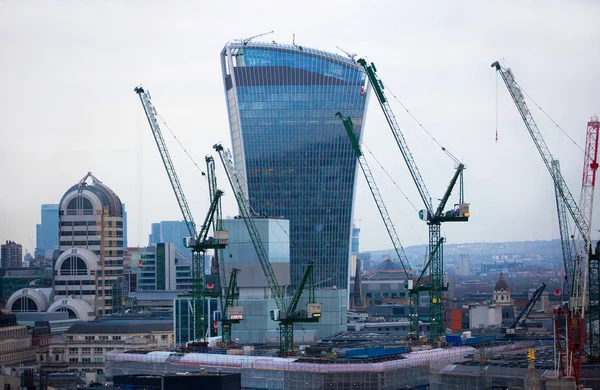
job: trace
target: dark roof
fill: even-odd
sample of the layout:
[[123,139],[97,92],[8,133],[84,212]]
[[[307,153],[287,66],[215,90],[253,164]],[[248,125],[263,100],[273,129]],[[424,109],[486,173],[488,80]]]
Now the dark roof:
[[378,266],[374,269],[379,271],[386,270],[403,270],[402,266],[399,262],[395,262],[391,260],[388,259],[378,265]]
[[154,331],[173,331],[173,320],[112,320],[110,321],[101,321],[81,322],[74,324],[64,333],[67,334],[124,334],[147,333]]
[[494,290],[496,291],[503,290],[509,290],[509,287],[506,281],[505,281],[502,273],[500,273],[500,277],[498,281],[495,286]]

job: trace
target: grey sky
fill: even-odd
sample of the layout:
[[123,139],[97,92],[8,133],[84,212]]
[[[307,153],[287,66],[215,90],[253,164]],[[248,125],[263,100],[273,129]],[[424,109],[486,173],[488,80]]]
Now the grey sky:
[[[33,252],[41,203],[58,203],[64,192],[90,170],[127,203],[130,245],[146,245],[151,221],[182,219],[134,89],[140,82],[150,91],[158,111],[199,164],[217,141],[230,145],[219,54],[226,41],[274,30],[275,34],[262,38],[290,44],[295,32],[297,44],[336,52],[336,45],[375,62],[382,80],[442,144],[467,164],[465,197],[472,209],[471,222],[442,228],[448,243],[559,238],[551,180],[504,86],[499,79],[499,143],[495,143],[495,72],[489,64],[502,57],[513,69],[517,80],[571,137],[583,146],[587,119],[600,111],[600,23],[600,3],[593,1],[533,1],[527,2],[447,1],[429,2],[385,1],[361,2],[347,1],[238,1],[216,2],[172,1],[62,1],[46,2],[0,1],[0,241],[15,240]],[[391,102],[432,197],[441,196],[453,171],[452,163],[396,103]],[[371,98],[364,140],[418,209],[423,207],[375,98]],[[403,245],[424,244],[428,231],[404,198],[368,155]],[[559,158],[572,193],[579,197],[583,154],[532,105],[534,114],[555,157]],[[361,249],[387,248],[391,246],[363,177],[359,177],[354,216],[361,228]],[[203,219],[208,204],[207,183],[166,131],[162,128],[196,220]],[[235,214],[234,200],[221,169],[220,182],[226,193],[224,213]]]

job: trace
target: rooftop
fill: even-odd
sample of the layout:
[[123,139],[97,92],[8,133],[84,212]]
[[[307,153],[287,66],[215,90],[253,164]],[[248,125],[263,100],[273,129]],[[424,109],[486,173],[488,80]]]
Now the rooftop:
[[101,321],[81,322],[72,325],[64,334],[131,334],[148,333],[160,331],[173,331],[173,320],[112,320],[108,321],[102,320]]

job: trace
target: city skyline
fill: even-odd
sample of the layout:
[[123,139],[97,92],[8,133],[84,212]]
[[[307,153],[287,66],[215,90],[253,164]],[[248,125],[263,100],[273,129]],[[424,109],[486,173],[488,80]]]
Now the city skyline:
[[[152,23],[130,24],[141,15],[135,4],[80,5],[62,6],[42,4],[32,10],[15,2],[0,3],[0,46],[7,60],[0,64],[0,101],[4,118],[0,140],[0,176],[20,191],[0,189],[0,241],[13,240],[33,254],[40,204],[58,203],[63,191],[89,169],[103,178],[128,206],[130,246],[144,246],[151,221],[182,219],[132,87],[141,82],[152,91],[156,109],[198,163],[218,141],[230,148],[226,106],[222,97],[219,52],[227,40],[276,30],[259,40],[299,44],[335,52],[337,45],[374,61],[389,93],[395,94],[441,144],[466,163],[465,200],[471,203],[472,217],[468,224],[443,227],[448,243],[491,241],[514,241],[558,238],[553,185],[505,88],[498,82],[498,143],[495,139],[497,74],[488,65],[501,57],[513,69],[517,80],[542,108],[581,146],[589,117],[599,111],[600,103],[592,88],[600,82],[595,66],[600,56],[596,44],[598,33],[593,17],[600,9],[598,4],[576,1],[565,7],[558,2],[497,4],[453,3],[435,6],[386,3],[399,12],[379,13],[375,7],[313,3],[324,8],[316,15],[311,6],[280,12],[291,16],[279,19],[258,10],[225,30],[218,19],[222,12],[243,13],[242,6],[226,11],[219,5],[185,7],[158,2],[143,8],[142,17],[160,20],[160,30]],[[370,102],[363,139],[415,207],[414,209],[367,153],[404,247],[426,243],[426,226],[416,218],[416,210],[423,208],[377,103]],[[432,196],[440,198],[453,168],[452,163],[396,102],[391,103]],[[579,192],[583,153],[532,104],[533,111],[575,197]],[[361,247],[365,250],[391,247],[364,180],[358,177],[354,216],[361,231]],[[166,138],[195,218],[201,221],[208,206],[207,184],[169,134]],[[224,215],[235,216],[237,209],[221,167],[217,163],[219,184],[224,190]],[[111,31],[103,31],[104,20],[112,20]],[[155,54],[155,47],[167,47],[166,55]],[[18,43],[10,38],[16,34],[23,38]]]

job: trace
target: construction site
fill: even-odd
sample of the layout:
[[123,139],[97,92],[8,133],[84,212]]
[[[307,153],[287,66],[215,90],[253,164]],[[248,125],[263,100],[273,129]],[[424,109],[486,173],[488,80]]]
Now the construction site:
[[[527,333],[525,322],[546,286],[539,287],[513,322],[493,334],[465,334],[456,338],[448,333],[444,325],[448,286],[447,275],[444,269],[444,237],[440,226],[447,222],[469,222],[470,206],[465,199],[463,178],[466,165],[445,148],[441,147],[455,171],[438,204],[434,203],[398,123],[374,64],[350,55],[344,62],[362,75],[364,82],[360,93],[374,94],[422,200],[419,217],[428,227],[427,263],[417,274],[413,271],[363,151],[357,126],[362,120],[333,109],[329,116],[347,136],[361,171],[368,185],[400,264],[409,303],[404,322],[385,323],[387,332],[357,331],[315,336],[310,331],[326,325],[333,309],[345,311],[343,307],[315,298],[315,286],[321,283],[320,265],[307,255],[302,261],[300,271],[287,276],[272,260],[264,232],[257,227],[266,213],[255,211],[245,172],[234,163],[237,157],[220,144],[213,145],[231,186],[224,192],[217,184],[214,158],[206,156],[206,172],[210,193],[210,207],[201,225],[195,223],[163,138],[156,112],[148,92],[141,86],[136,88],[190,236],[184,243],[193,253],[193,289],[188,302],[189,336],[178,351],[133,351],[107,354],[106,376],[182,372],[205,372],[241,373],[243,389],[302,389],[315,388],[348,389],[483,389],[491,388],[566,389],[581,385],[590,388],[600,388],[600,294],[599,284],[600,253],[592,242],[592,214],[600,124],[594,116],[586,129],[581,197],[577,202],[561,174],[559,163],[550,152],[527,105],[524,94],[510,69],[496,61],[492,66],[504,83],[554,183],[564,263],[563,296],[553,312],[553,335],[534,337]],[[245,314],[238,280],[245,270],[229,264],[224,251],[230,243],[230,236],[223,226],[221,198],[225,193],[233,194],[252,249],[257,259],[270,303]],[[278,348],[236,342],[236,327],[251,317],[270,317],[270,324],[277,324],[277,331],[271,341],[278,344]],[[250,42],[252,38],[226,46],[230,70],[242,68],[242,55],[269,46]],[[358,263],[355,268],[353,309],[357,312],[366,311],[360,285],[361,271]],[[208,292],[206,285],[205,261],[208,250],[213,250],[211,271],[219,276],[219,287]],[[219,310],[207,311],[204,302],[209,295],[220,299]],[[503,302],[506,288],[501,275],[493,298]],[[304,48],[286,47],[277,49],[285,52],[304,51],[318,57],[323,53]],[[338,317],[337,311],[329,329],[344,325],[346,312]],[[419,303],[427,296],[428,312],[425,316]],[[231,113],[230,122],[233,129],[241,119]],[[236,72],[231,80],[226,78],[226,88],[234,84]],[[576,226],[575,232],[568,231],[570,220]],[[458,192],[454,203],[449,199]],[[244,72],[237,74],[242,81]]]

